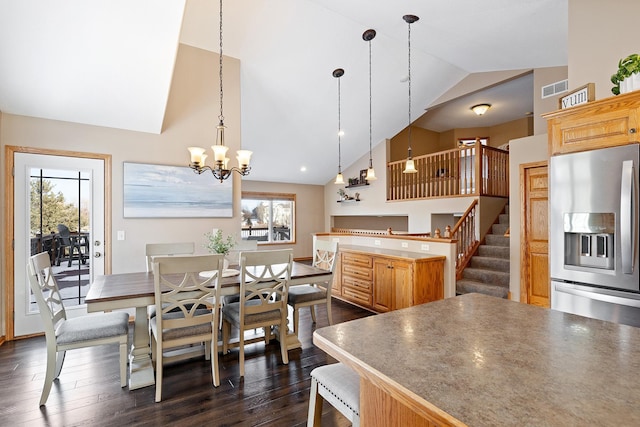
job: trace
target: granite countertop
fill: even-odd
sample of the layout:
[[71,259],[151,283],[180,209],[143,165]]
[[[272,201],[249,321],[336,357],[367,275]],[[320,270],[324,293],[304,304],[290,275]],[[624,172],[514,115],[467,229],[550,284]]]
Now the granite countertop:
[[421,259],[446,259],[446,257],[442,255],[435,255],[426,253],[406,251],[400,250],[380,248],[366,246],[346,245],[340,245],[339,250],[346,250],[360,252],[367,254],[373,254],[387,256],[410,259],[416,260]]
[[314,343],[373,382],[428,408],[435,406],[463,423],[472,426],[518,425],[552,426],[585,425],[640,425],[640,328],[606,322],[478,294],[468,294],[319,329],[314,334]]

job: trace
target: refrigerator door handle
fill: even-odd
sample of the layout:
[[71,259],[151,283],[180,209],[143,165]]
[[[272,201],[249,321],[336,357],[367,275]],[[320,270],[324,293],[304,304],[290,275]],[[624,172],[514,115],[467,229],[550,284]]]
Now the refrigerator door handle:
[[633,160],[625,160],[622,165],[620,213],[621,258],[622,270],[624,274],[633,274],[633,269],[634,251],[633,244],[635,240],[634,213],[634,195],[635,191],[634,184],[634,164]]
[[602,292],[584,290],[554,282],[553,285],[556,292],[566,293],[567,294],[604,302],[638,308],[640,308],[640,299],[624,297]]

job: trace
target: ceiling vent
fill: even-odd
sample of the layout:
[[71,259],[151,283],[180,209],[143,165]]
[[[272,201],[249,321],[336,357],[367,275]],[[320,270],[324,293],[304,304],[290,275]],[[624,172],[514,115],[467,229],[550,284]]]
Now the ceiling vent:
[[542,87],[542,99],[546,98],[568,91],[568,80],[565,79],[561,81],[547,85]]

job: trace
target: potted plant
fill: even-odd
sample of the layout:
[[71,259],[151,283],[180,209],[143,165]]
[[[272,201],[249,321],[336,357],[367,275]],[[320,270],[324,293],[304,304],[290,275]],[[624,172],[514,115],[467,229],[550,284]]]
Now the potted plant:
[[[218,229],[215,233],[209,232],[205,233],[205,237],[207,238],[207,242],[204,246],[211,253],[223,254],[226,257],[229,253],[231,249],[235,246],[235,241],[233,237],[229,235],[225,239],[223,236],[222,230]],[[228,260],[225,258],[224,268],[227,269],[228,267]]]
[[624,58],[619,60],[617,72],[611,76],[611,81],[614,85],[611,90],[614,95],[640,89],[640,55],[636,54],[632,54]]

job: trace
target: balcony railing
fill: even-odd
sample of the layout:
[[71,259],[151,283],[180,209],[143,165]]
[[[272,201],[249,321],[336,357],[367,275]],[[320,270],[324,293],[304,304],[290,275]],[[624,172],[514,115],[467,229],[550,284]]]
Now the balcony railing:
[[418,173],[404,174],[406,160],[387,163],[387,201],[407,200],[444,197],[471,196],[485,196],[508,197],[509,158],[506,151],[476,143],[472,146],[468,146],[413,158]]

